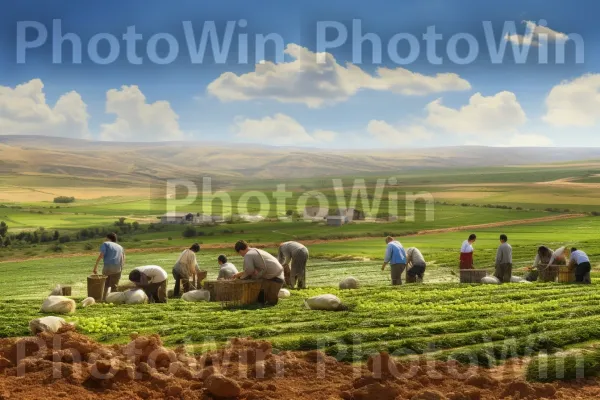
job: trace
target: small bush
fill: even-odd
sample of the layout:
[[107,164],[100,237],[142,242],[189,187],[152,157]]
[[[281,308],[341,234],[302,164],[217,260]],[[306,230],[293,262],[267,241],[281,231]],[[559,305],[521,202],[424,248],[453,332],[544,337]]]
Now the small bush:
[[90,251],[88,250],[93,250],[94,248],[94,247],[91,243],[87,243],[84,245],[84,249]]

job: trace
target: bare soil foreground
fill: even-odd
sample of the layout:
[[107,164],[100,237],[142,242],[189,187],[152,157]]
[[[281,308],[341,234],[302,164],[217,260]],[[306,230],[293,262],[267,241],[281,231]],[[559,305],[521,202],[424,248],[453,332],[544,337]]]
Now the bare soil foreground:
[[235,338],[227,348],[200,356],[190,356],[181,348],[174,351],[164,348],[158,336],[132,337],[130,344],[106,346],[91,341],[86,337],[68,329],[59,334],[43,333],[36,337],[0,340],[0,399],[44,400],[57,399],[145,399],[310,399],[315,400],[338,399],[353,400],[402,399],[421,400],[532,399],[600,399],[600,382],[590,380],[556,384],[533,384],[523,381],[509,366],[506,373],[470,368],[451,363],[417,361],[409,363],[394,363],[385,353],[374,357],[361,366],[340,363],[318,351],[271,353],[270,343]]

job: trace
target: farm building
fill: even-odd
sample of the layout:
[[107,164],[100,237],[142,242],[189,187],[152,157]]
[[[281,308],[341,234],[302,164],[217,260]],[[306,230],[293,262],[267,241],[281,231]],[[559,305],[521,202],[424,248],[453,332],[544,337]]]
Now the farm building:
[[348,208],[346,209],[338,209],[331,213],[330,214],[330,215],[335,216],[343,216],[347,217],[349,223],[350,222],[356,220],[365,220],[365,214],[364,212],[360,210],[356,210],[355,208]]
[[221,216],[213,216],[205,215],[197,213],[196,214],[187,212],[176,212],[172,213],[168,213],[162,216],[161,217],[161,224],[202,224],[219,223],[224,222],[224,218]]
[[348,223],[348,218],[345,216],[327,216],[327,225],[330,226],[341,226],[347,223]]
[[176,224],[193,223],[194,217],[194,213],[178,212],[174,212],[170,213],[167,213],[161,216],[161,224]]

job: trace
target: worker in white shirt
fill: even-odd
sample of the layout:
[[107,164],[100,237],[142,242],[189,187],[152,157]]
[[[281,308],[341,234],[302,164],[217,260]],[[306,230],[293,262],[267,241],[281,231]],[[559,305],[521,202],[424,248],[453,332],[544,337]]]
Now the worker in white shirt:
[[466,269],[474,269],[473,264],[473,254],[474,250],[472,245],[476,240],[476,234],[471,234],[462,244],[460,252],[460,262],[459,267],[461,270]]
[[585,252],[582,251],[575,248],[571,248],[571,252],[569,261],[569,265],[575,268],[575,273],[576,283],[587,284],[591,284],[591,276],[590,278],[591,265],[588,257]]
[[406,249],[407,259],[407,264],[409,267],[406,273],[407,282],[423,282],[424,273],[426,268],[426,263],[422,254],[416,247],[410,247]]
[[167,303],[167,272],[159,266],[153,265],[136,267],[129,275],[129,280],[134,283],[145,292],[150,303]]

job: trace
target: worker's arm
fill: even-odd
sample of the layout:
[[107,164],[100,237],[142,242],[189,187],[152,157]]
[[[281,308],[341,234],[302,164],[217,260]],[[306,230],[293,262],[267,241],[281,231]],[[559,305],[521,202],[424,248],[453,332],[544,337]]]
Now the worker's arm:
[[95,265],[93,269],[93,274],[96,275],[97,273],[98,263],[99,265],[100,260],[102,260],[104,256],[104,253],[101,252],[98,257],[96,261]]
[[392,253],[392,246],[389,245],[387,246],[384,258],[384,262],[382,266],[382,271],[385,270],[386,265],[391,261]]

